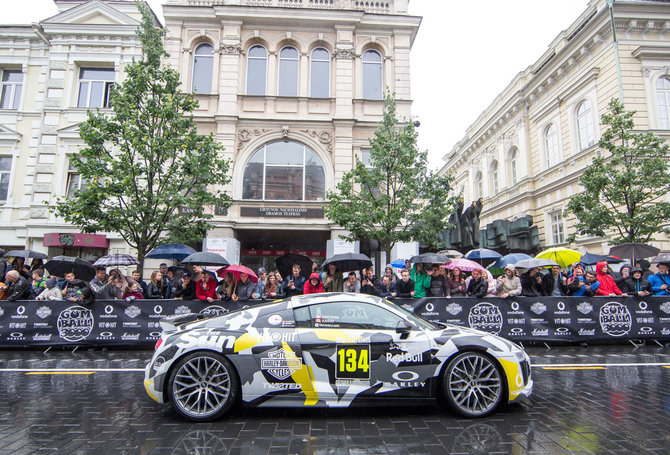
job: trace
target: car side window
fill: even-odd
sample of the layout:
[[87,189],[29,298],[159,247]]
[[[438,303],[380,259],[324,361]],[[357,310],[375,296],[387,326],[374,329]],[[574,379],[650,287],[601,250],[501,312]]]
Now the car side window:
[[[369,330],[395,330],[398,324],[403,318],[383,308],[374,305],[357,302],[334,302],[308,306],[311,325],[309,327],[320,328],[354,329]],[[296,310],[296,320],[298,323],[298,327],[308,327],[299,323],[299,317],[297,312],[303,308]],[[303,319],[306,315],[302,313],[300,319]]]
[[311,317],[309,307],[306,306],[294,309],[294,318],[296,322],[296,328],[313,328],[313,321]]

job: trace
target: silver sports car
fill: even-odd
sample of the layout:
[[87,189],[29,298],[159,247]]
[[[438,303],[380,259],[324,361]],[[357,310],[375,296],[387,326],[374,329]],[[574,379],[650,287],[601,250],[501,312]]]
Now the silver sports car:
[[328,293],[293,297],[289,299],[250,307],[211,318],[201,319],[195,314],[167,317],[160,322],[163,330],[152,359],[146,368],[144,385],[151,398],[160,403],[171,403],[180,415],[194,421],[208,421],[222,416],[238,403],[248,406],[348,407],[373,401],[400,404],[413,403],[442,397],[457,413],[470,417],[481,417],[491,413],[502,404],[528,397],[532,389],[529,358],[521,347],[500,337],[468,328],[431,324],[403,308],[377,297],[360,294]]

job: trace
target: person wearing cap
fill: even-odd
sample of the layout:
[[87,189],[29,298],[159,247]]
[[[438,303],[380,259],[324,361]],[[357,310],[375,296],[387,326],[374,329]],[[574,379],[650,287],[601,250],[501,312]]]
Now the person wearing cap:
[[519,277],[515,276],[515,265],[509,264],[504,268],[504,273],[497,280],[498,297],[505,298],[519,296],[522,290],[521,282]]
[[648,280],[651,285],[654,295],[659,296],[666,296],[670,295],[670,276],[668,273],[670,267],[670,263],[661,263],[657,264],[658,273],[653,275],[649,276]]
[[256,284],[252,294],[252,299],[261,299],[265,289],[267,282],[267,273],[265,268],[261,267],[257,269],[258,282]]
[[647,296],[653,293],[652,285],[643,277],[643,270],[637,266],[631,270],[631,276],[625,280],[622,284],[621,290],[631,295],[636,295],[642,297]]
[[187,272],[182,275],[181,284],[177,287],[175,295],[176,299],[189,300],[195,300],[196,298],[195,282],[193,281],[189,272]]
[[35,299],[39,301],[50,300],[63,300],[62,292],[57,286],[57,280],[53,278],[47,278],[45,281],[45,288]]

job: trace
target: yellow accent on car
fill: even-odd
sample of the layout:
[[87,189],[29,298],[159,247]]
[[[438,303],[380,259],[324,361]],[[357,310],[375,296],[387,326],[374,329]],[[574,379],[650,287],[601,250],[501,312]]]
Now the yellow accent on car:
[[244,350],[249,349],[257,345],[264,337],[256,337],[248,333],[245,333],[235,340],[234,347],[234,352],[239,352]]
[[523,378],[519,364],[520,363],[500,358],[497,360],[499,360],[506,374],[509,393],[509,400],[516,399],[523,389]]
[[144,383],[145,389],[150,397],[154,400],[154,401],[159,402],[158,398],[152,393],[151,388],[153,385],[154,381],[152,380],[144,380]]
[[[305,395],[305,406],[312,406],[317,404],[318,400],[318,392],[315,388],[313,374],[311,367],[307,366],[303,360],[301,369],[294,371],[291,375],[291,377],[296,384],[300,384],[302,391]],[[283,349],[288,352],[294,352],[286,342],[282,342]]]

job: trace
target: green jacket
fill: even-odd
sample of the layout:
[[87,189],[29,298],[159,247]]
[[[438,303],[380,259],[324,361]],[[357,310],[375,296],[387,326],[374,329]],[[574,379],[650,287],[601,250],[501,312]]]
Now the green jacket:
[[416,269],[418,264],[414,264],[411,271],[411,278],[415,283],[415,291],[414,298],[421,298],[425,297],[428,289],[430,288],[431,278],[425,271],[425,266],[421,271],[417,273]]

